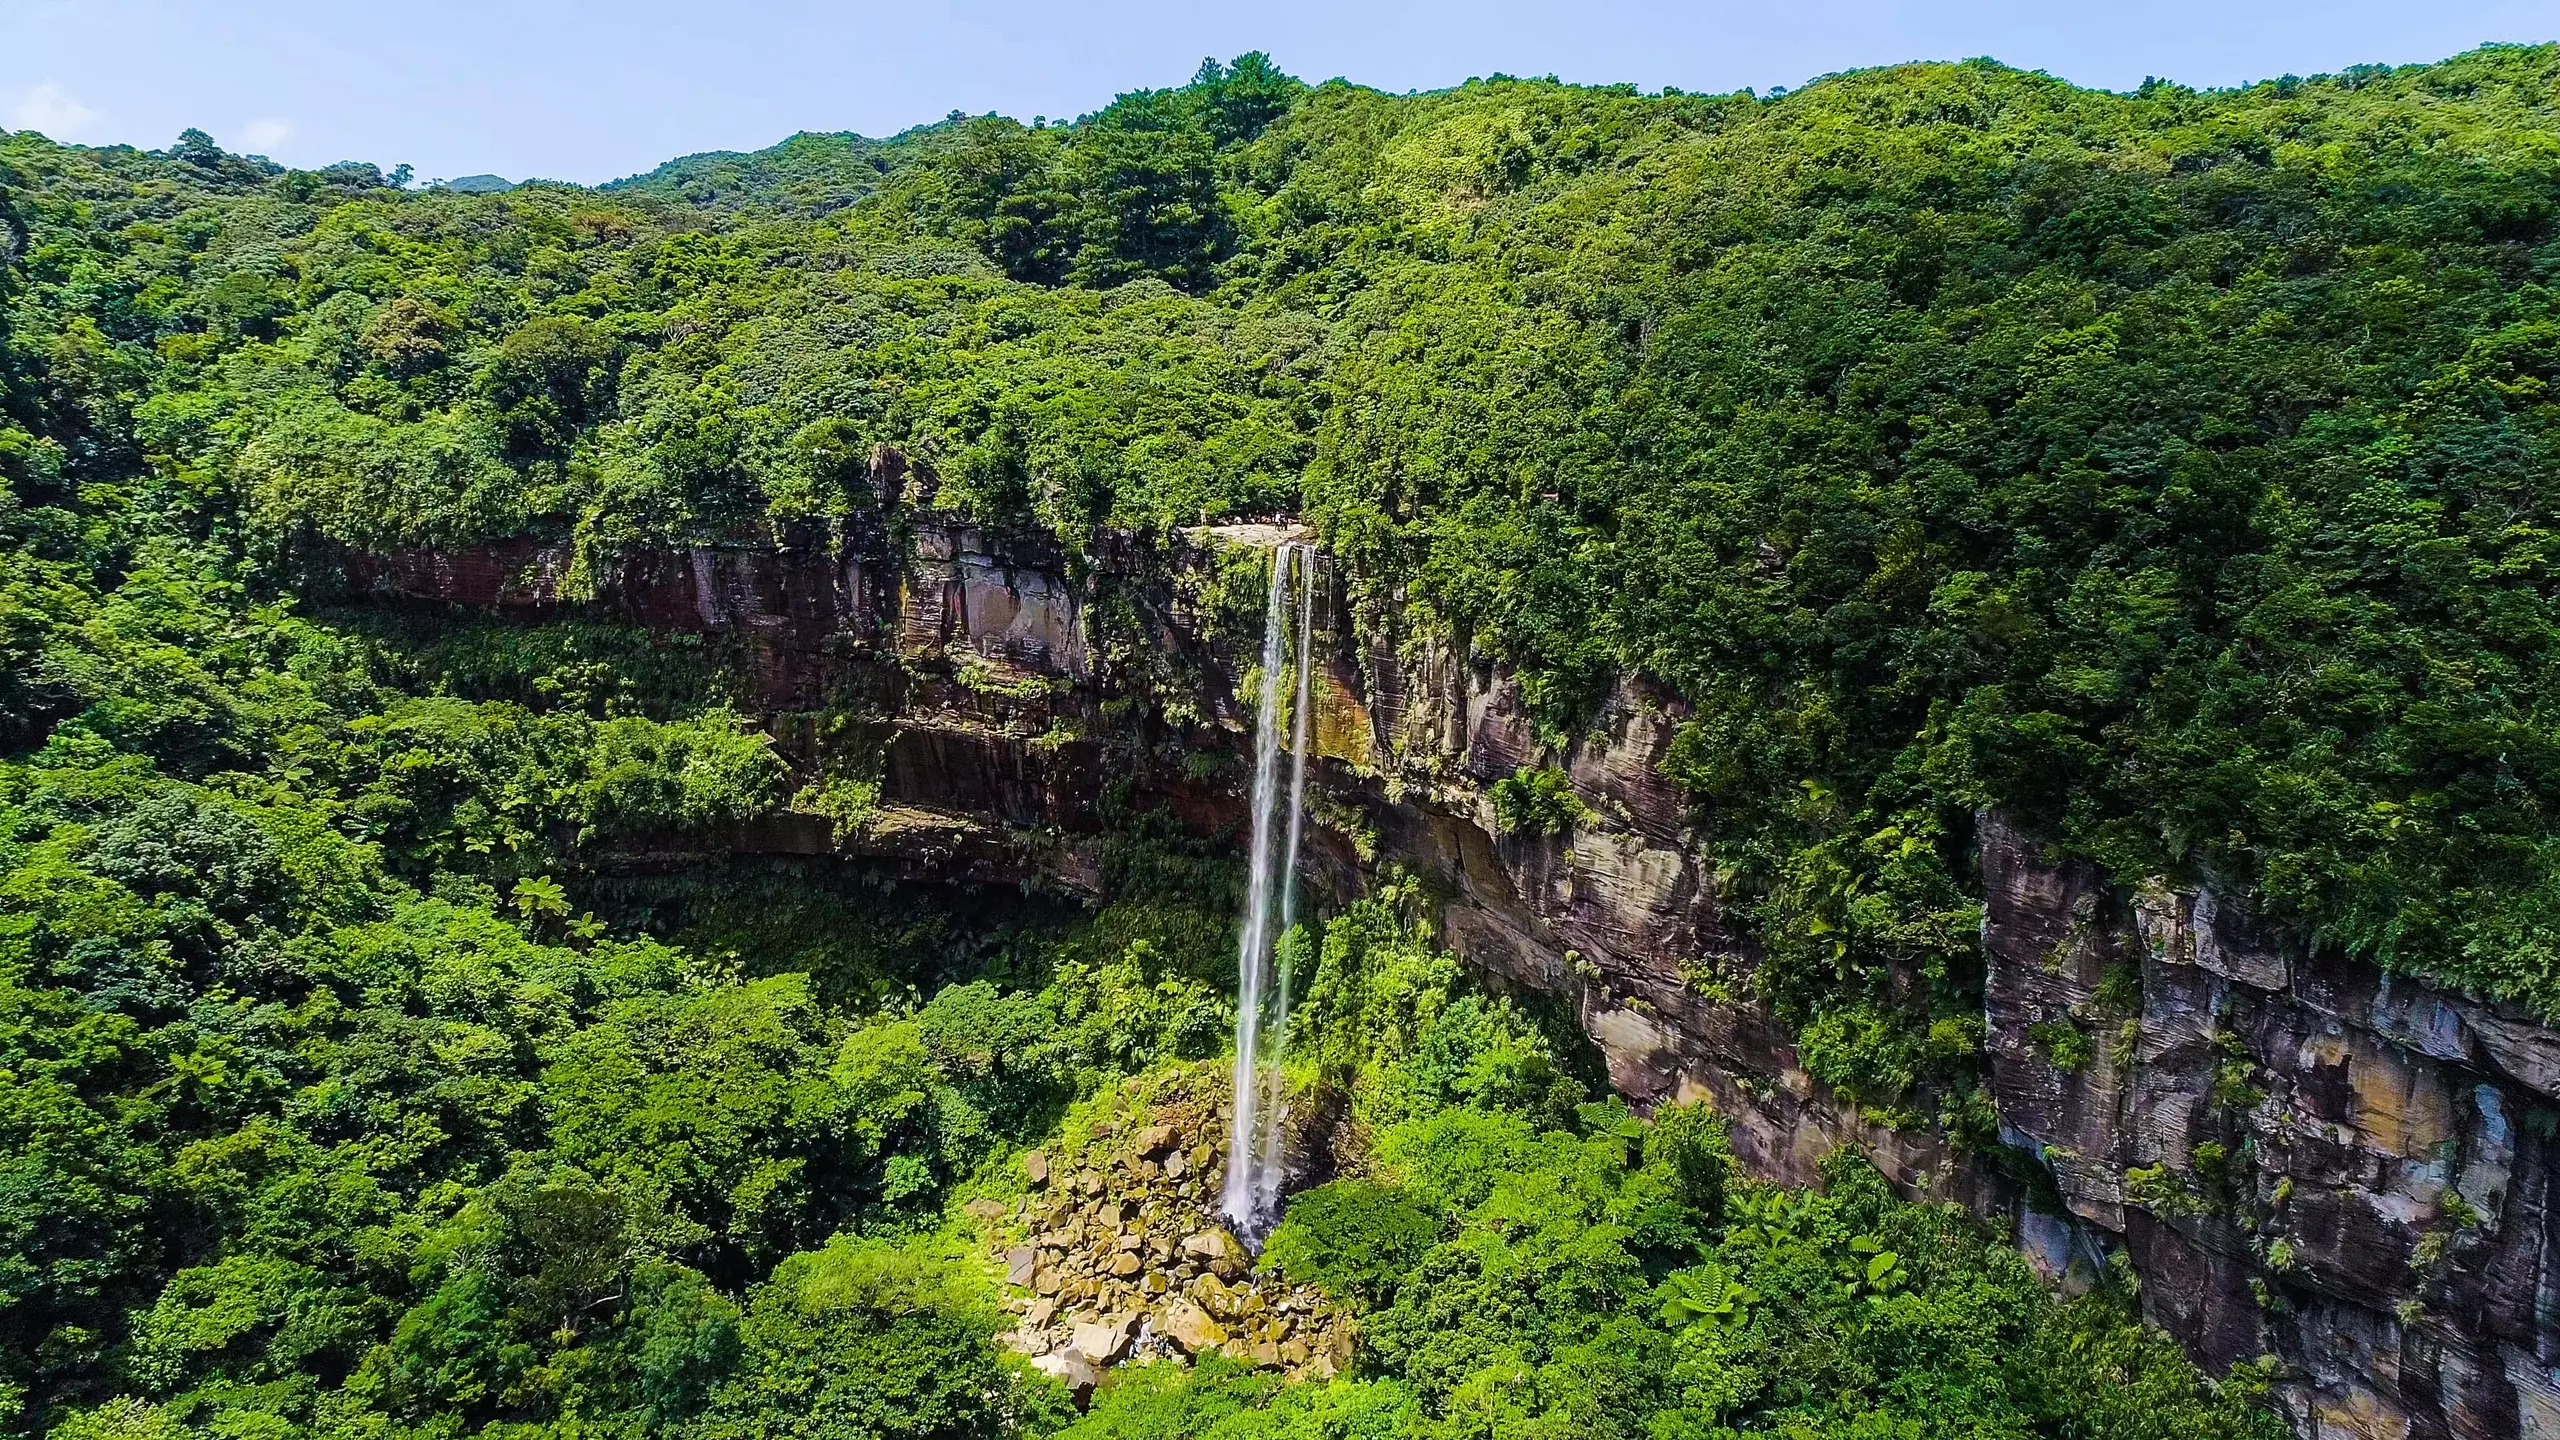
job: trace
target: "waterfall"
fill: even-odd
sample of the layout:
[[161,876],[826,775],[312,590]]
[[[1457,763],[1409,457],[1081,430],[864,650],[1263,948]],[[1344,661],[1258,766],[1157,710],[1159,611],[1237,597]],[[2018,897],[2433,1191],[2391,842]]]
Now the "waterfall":
[[[1221,1204],[1222,1213],[1239,1232],[1257,1240],[1276,1212],[1281,1180],[1280,1101],[1294,948],[1288,939],[1296,921],[1296,860],[1303,828],[1303,804],[1309,729],[1310,648],[1315,591],[1312,551],[1285,543],[1275,550],[1267,605],[1256,723],[1247,899],[1239,946],[1239,984],[1232,1125]],[[1283,671],[1291,665],[1291,573],[1293,559],[1299,574],[1295,607],[1294,688],[1288,717],[1292,762],[1282,843],[1276,854],[1273,839],[1279,799]],[[1277,977],[1273,975],[1274,948],[1280,952]]]
[[1281,1066],[1286,1054],[1290,999],[1297,948],[1297,863],[1304,816],[1304,795],[1310,719],[1311,646],[1315,577],[1312,551],[1306,551],[1298,559],[1301,572],[1290,746],[1292,762],[1283,856],[1278,878],[1280,917],[1276,938],[1277,972],[1271,1000],[1272,1014],[1266,1044],[1270,1055],[1257,1104],[1261,1111],[1253,1196],[1256,1213],[1265,1219],[1276,1215],[1283,1170],[1281,1155]]

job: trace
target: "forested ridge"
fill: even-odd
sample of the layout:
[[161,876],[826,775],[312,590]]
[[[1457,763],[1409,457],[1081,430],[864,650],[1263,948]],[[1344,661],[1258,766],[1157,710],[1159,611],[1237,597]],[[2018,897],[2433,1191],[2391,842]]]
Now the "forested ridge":
[[[1820,1080],[1985,1148],[1974,819],[1996,809],[2121,880],[2209,878],[2318,944],[2559,1018],[2550,574],[2560,362],[2560,50],[2546,45],[2206,93],[2159,81],[2117,96],[1982,62],[1854,72],[1779,95],[1696,96],[1497,78],[1422,96],[1297,82],[1251,54],[1065,124],[961,116],[884,141],[806,134],[759,154],[694,156],[610,187],[418,192],[364,163],[286,171],[189,134],[159,153],[0,135],[0,534],[0,1430],[70,1436],[500,1434],[2191,1435],[2264,1433],[2256,1369],[2209,1381],[2133,1320],[2128,1280],[2057,1301],[1996,1234],[1891,1193],[1852,1156],[1814,1193],[1731,1176],[1711,1115],[1628,1116],[1539,1014],[1474,993],[1393,878],[1329,919],[1309,996],[1311,1055],[1374,1142],[1363,1171],[1302,1196],[1263,1256],[1361,1315],[1362,1359],[1345,1377],[1284,1383],[1233,1364],[1131,1368],[1084,1413],[1000,1346],[1002,1286],[962,1205],[1019,1191],[1015,1156],[1140,1082],[1216,1058],[1231,1027],[1230,863],[1137,826],[1106,904],[939,894],[849,866],[752,861],[638,888],[592,870],[617,837],[714,836],[801,794],[718,652],[596,623],[407,625],[304,601],[316,556],[538,537],[573,550],[572,588],[631,548],[956,517],[1051,534],[1071,555],[1209,519],[1303,513],[1340,560],[1362,617],[1452,639],[1517,675],[1549,741],[1574,737],[1622,672],[1659,682],[1691,709],[1672,761],[1754,953],[1714,981],[1772,1004]],[[920,482],[884,496],[873,457],[888,446]],[[1534,771],[1496,801],[1547,825]]]

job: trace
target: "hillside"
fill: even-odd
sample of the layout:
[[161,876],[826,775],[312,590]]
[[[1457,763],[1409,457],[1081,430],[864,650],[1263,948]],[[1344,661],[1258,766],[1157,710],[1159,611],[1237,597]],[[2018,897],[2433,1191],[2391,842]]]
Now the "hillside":
[[[2213,1138],[2117,1164],[2094,1200],[2060,1114],[2141,1050],[2159,896],[2210,941],[2221,904],[2293,968],[2415,995],[2535,1053],[2560,1015],[2552,537],[2560,532],[2560,46],[2218,90],[2090,91],[1982,61],[1855,72],[1762,98],[1492,79],[1420,96],[1297,82],[1254,54],[1062,124],[959,116],[885,140],[805,133],[759,153],[693,155],[609,186],[405,191],[368,165],[285,171],[188,137],[159,153],[0,135],[0,538],[0,1070],[0,1401],[8,1433],[1651,1434],[2249,1435],[2384,1383],[2379,1360],[2324,1375],[2312,1292],[2462,1355],[2542,1353],[2448,1300],[2515,1234],[2555,1111],[2519,1098],[2401,1125],[2296,1192],[2265,1137],[2303,1117],[2271,1088],[2329,1042],[2242,1033],[2228,988],[2196,1003]],[[1219,1054],[1233,1022],[1237,723],[1261,558],[1202,559],[1194,526],[1297,518],[1328,554],[1344,730],[1327,732],[1305,1102],[1339,1121],[1265,1261],[1359,1322],[1349,1374],[1226,1361],[1123,1369],[1086,1411],[996,1342],[1032,1302],[996,1261],[1032,1222],[1019,1156],[1109,1137]],[[1497,860],[1450,873],[1589,878],[1615,836],[1673,852],[1706,920],[1640,965],[1535,936],[1576,979],[1530,985],[1473,951],[1396,824],[1480,804]],[[1758,1086],[1795,1085],[1879,1153],[1780,1173],[1675,1084],[1640,1118],[1585,985],[1649,1027],[1681,1029],[1636,983],[1770,1035]],[[1887,1150],[1907,1143],[2002,1191],[1977,1210],[2192,1236],[2254,1318],[2174,1323],[2123,1262],[2065,1265],[2072,1299]],[[2025,906],[2000,877],[2094,898],[2035,942],[2051,975],[2111,945],[2045,1019],[2009,1026]],[[969,564],[1027,616],[1055,597],[1073,663],[971,649]],[[2543,1094],[2414,1018],[2377,1041],[2468,1069],[2444,1093]],[[2387,1242],[2308,1228],[2311,1191],[2386,1195]],[[2476,1433],[2517,1433],[2540,1390],[2513,1378]],[[899,619],[947,565],[960,619]],[[908,803],[978,764],[995,799]],[[2468,1415],[2435,1379],[2373,1403]],[[2031,1061],[2050,1113],[2020,1107],[2000,1066]],[[2329,1277],[2319,1257],[2365,1249],[2392,1273]],[[1512,728],[1498,754],[1412,737]],[[1661,750],[1621,773],[1635,714]]]

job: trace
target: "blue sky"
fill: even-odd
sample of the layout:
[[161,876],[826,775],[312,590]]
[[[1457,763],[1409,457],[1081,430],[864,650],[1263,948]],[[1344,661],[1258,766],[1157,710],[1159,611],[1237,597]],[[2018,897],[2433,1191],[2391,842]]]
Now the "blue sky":
[[227,145],[307,167],[347,158],[413,164],[421,178],[482,172],[598,182],[695,150],[759,148],[801,128],[887,134],[955,110],[1063,117],[1095,109],[1124,89],[1183,82],[1202,56],[1265,49],[1287,70],[1312,80],[1338,75],[1389,90],[1438,88],[1496,72],[1707,91],[1794,86],[1823,72],[1909,60],[1989,56],[2091,85],[2125,89],[2154,74],[2205,87],[2366,63],[2435,60],[2481,42],[2560,39],[2560,4],[2511,0],[2156,0],[2152,3],[1893,3],[1889,0],[1632,3],[1616,0],[1478,0],[1474,3],[1314,0],[1236,7],[1126,0],[1026,3],[734,3],[658,0],[325,4],[310,0],[0,0],[0,126],[41,129],[59,139],[161,147],[191,124]]

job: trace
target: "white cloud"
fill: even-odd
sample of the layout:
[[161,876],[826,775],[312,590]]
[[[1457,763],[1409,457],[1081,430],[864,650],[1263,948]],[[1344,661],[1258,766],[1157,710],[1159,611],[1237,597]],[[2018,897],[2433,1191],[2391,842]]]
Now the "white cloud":
[[82,103],[58,82],[47,80],[34,86],[20,98],[9,113],[10,128],[39,131],[57,141],[80,140],[102,116],[100,112]]
[[293,138],[297,131],[292,123],[279,117],[264,117],[248,121],[240,130],[239,148],[243,153],[268,154]]

